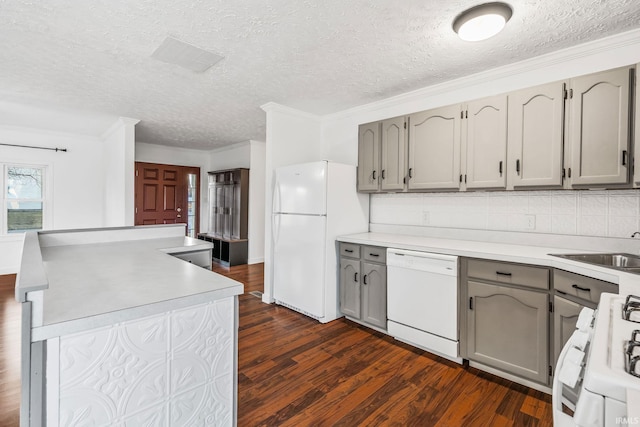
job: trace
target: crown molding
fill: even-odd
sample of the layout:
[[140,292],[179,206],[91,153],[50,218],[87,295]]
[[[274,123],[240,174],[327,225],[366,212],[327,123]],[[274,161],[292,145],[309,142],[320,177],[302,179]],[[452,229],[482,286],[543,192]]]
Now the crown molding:
[[107,130],[100,135],[101,140],[105,140],[111,136],[115,132],[119,130],[128,126],[134,126],[141,121],[140,120],[126,117],[119,117]]
[[25,134],[25,133],[42,136],[59,138],[62,139],[78,139],[89,140],[97,142],[101,141],[100,137],[95,135],[57,131],[45,129],[22,127],[24,126],[0,125],[0,132],[12,132]]
[[273,102],[269,102],[259,107],[267,113],[274,112],[295,116],[298,117],[312,120],[320,122],[322,120],[322,116],[316,115],[292,108],[284,105]]

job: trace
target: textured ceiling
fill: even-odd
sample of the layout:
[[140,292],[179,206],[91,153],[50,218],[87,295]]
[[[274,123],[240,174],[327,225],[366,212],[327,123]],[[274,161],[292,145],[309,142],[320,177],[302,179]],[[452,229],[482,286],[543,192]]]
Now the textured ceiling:
[[[142,120],[136,127],[137,141],[202,149],[212,148],[250,139],[265,140],[265,115],[259,106],[272,101],[318,115],[327,114],[596,39],[640,27],[640,0],[508,0],[515,12],[506,29],[496,37],[480,43],[461,42],[451,30],[451,22],[460,11],[482,2],[477,0],[405,0],[401,1],[343,0],[46,0],[0,0],[0,113],[18,103],[12,114],[0,115],[0,123],[27,121],[16,117],[24,106],[34,106],[39,110],[78,111],[76,117],[87,116],[87,123],[101,123],[100,116],[126,116]],[[168,35],[219,54],[226,58],[207,71],[199,74],[149,57]]]

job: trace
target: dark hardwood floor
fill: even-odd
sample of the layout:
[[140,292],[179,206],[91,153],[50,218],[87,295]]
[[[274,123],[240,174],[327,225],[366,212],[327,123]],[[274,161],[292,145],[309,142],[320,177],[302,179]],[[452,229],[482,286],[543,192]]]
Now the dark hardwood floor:
[[399,342],[387,336],[343,319],[323,324],[283,307],[264,304],[249,291],[263,291],[263,265],[216,267],[215,271],[245,283],[245,294],[240,297],[238,426],[369,426],[379,425],[400,426],[552,426],[551,396],[471,368],[466,368]]
[[20,351],[21,306],[14,298],[15,275],[2,275],[0,279],[0,394],[0,427],[7,427],[19,426],[20,385]]
[[[398,426],[552,426],[550,396],[472,368],[465,368],[343,319],[323,324],[283,307],[264,304],[249,292],[263,290],[263,264],[226,268],[214,264],[214,271],[245,283],[245,294],[240,297],[239,361],[238,386],[238,426],[367,426],[381,425]],[[20,306],[13,298],[13,277],[0,276],[0,300],[2,327],[0,338],[0,426],[17,426],[19,410],[19,351]]]

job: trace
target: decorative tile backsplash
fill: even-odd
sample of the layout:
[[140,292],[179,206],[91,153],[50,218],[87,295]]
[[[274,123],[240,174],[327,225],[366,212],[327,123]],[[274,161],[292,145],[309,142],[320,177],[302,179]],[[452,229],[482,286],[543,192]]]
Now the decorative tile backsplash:
[[458,228],[590,236],[628,237],[634,232],[640,230],[640,190],[569,191],[487,192],[445,193],[375,194],[371,196],[371,208],[370,223],[375,224],[404,225],[450,228]]

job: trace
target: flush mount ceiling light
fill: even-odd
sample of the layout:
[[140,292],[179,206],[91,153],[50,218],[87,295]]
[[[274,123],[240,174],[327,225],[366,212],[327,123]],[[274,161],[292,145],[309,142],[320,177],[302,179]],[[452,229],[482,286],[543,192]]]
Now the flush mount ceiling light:
[[504,3],[496,2],[492,2],[476,6],[465,11],[456,17],[452,25],[453,29],[463,41],[478,41],[487,39],[499,33],[504,27],[512,15],[512,10],[510,6]]

